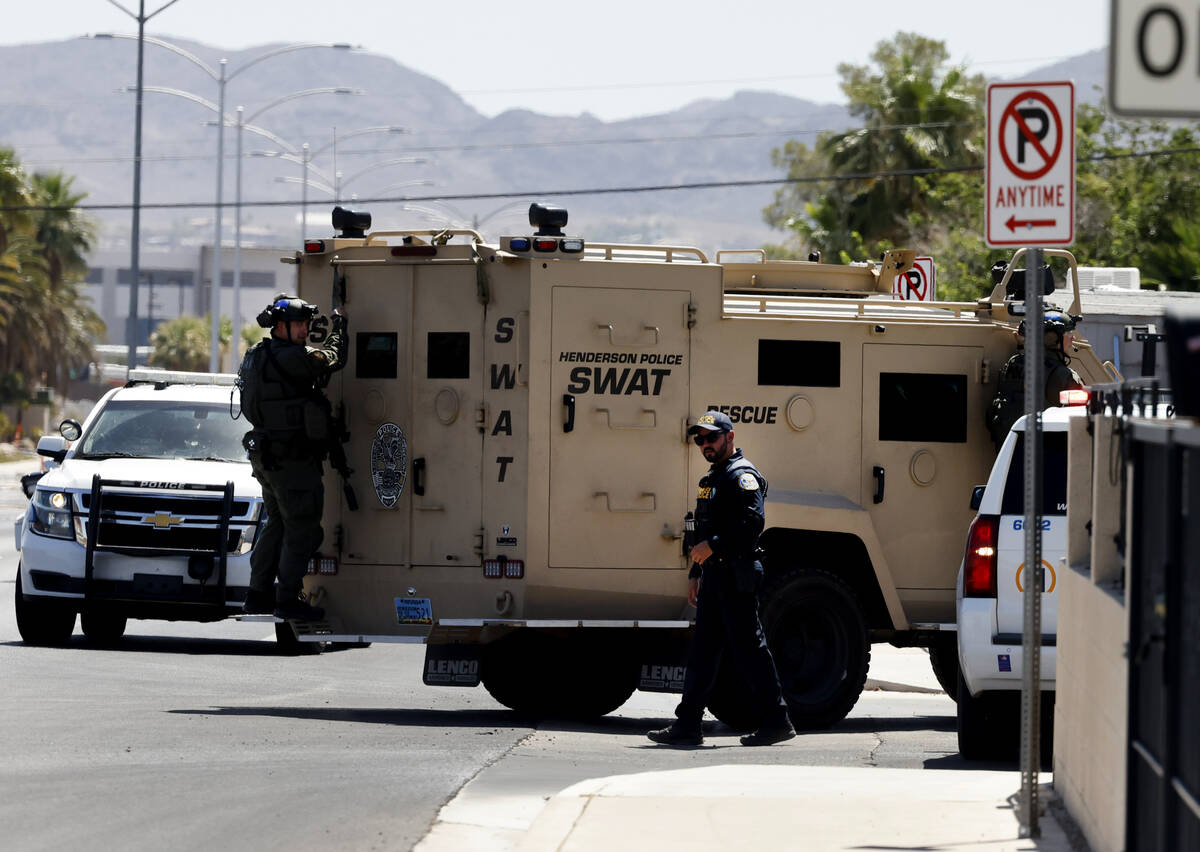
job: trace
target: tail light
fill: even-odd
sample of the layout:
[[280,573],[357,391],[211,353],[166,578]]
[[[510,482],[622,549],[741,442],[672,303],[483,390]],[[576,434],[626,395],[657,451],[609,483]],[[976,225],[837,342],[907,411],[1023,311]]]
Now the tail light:
[[338,561],[336,557],[328,556],[323,556],[319,553],[313,555],[308,562],[307,574],[330,575],[334,575],[338,574]]
[[1088,405],[1089,393],[1086,389],[1077,388],[1073,389],[1063,390],[1059,392],[1059,405],[1066,407]]
[[969,527],[967,546],[964,564],[963,595],[969,598],[993,598],[997,596],[997,550],[999,523],[999,517],[991,515],[978,515]]

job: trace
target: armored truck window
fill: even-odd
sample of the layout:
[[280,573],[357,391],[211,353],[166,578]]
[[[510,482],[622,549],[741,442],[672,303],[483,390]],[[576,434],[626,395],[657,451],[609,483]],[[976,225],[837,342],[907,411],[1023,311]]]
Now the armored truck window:
[[355,373],[357,378],[380,379],[394,379],[397,375],[397,334],[393,332],[361,332],[356,334],[356,362]]
[[427,379],[465,379],[470,377],[470,332],[428,332]]
[[759,339],[758,344],[758,384],[776,386],[840,387],[840,344],[835,341],[816,341]]
[[880,377],[879,422],[879,441],[964,443],[967,439],[967,379],[965,375],[946,374],[882,373]]
[[[1043,463],[1042,516],[1066,516],[1067,460],[1067,432],[1056,432],[1043,433]],[[1010,464],[1002,499],[1001,513],[1005,515],[1024,515],[1024,457],[1025,435],[1019,432]]]

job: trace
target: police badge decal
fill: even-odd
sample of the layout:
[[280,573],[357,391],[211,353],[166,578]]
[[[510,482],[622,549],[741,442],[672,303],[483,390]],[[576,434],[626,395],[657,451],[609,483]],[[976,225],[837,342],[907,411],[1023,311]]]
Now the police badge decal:
[[398,425],[388,422],[380,426],[371,444],[371,480],[378,499],[384,507],[391,508],[396,504],[404,488],[407,472],[407,444],[403,431]]

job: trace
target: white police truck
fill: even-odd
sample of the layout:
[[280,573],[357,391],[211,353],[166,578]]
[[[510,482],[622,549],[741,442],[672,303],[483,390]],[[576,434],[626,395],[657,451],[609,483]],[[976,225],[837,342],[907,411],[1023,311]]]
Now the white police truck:
[[248,427],[236,415],[233,376],[132,369],[127,384],[106,393],[81,424],[69,419],[60,425],[60,435],[42,437],[37,447],[50,468],[34,485],[29,506],[15,524],[15,543],[20,555],[14,599],[19,633],[28,644],[62,644],[71,637],[78,613],[87,640],[113,643],[123,635],[129,618],[212,621],[240,612],[249,581],[249,557],[263,519],[261,493],[240,440]]
[[[978,513],[969,528],[966,550],[958,578],[956,598],[960,673],[957,695],[957,729],[960,754],[967,759],[1016,758],[1019,742],[1023,655],[1024,588],[1034,575],[1025,567],[1024,494],[1024,459],[1027,417],[1018,420],[1001,446],[985,487],[972,498]],[[1042,629],[1040,683],[1043,697],[1041,745],[1046,756],[1052,747],[1055,680],[1058,572],[1067,546],[1066,465],[1069,418],[1087,414],[1083,405],[1045,410],[1043,417],[1043,448],[1042,559],[1039,571],[1042,583]],[[1086,392],[1080,390],[1080,401],[1086,401]]]

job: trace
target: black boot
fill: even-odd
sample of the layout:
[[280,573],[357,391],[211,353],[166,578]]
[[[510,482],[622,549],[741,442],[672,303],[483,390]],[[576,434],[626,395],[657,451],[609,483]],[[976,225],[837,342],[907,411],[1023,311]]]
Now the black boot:
[[301,593],[298,597],[281,599],[274,608],[274,616],[287,620],[308,621],[319,621],[324,618],[325,612],[323,608],[309,604]]
[[242,612],[249,615],[260,614],[273,614],[275,607],[275,596],[273,591],[264,592],[253,588],[248,588]]
[[693,727],[681,724],[678,720],[666,728],[648,732],[647,736],[652,741],[662,745],[685,746],[699,746],[703,744],[703,736],[699,726]]
[[751,734],[741,737],[740,741],[743,746],[768,746],[791,739],[797,735],[791,723],[786,717],[771,724],[764,725]]

